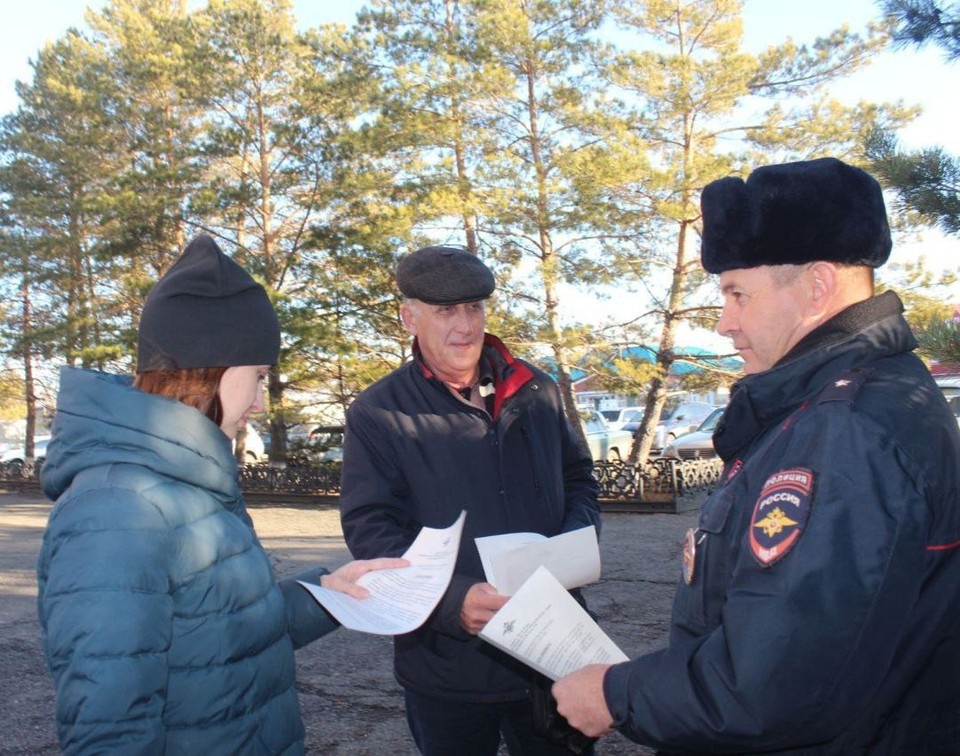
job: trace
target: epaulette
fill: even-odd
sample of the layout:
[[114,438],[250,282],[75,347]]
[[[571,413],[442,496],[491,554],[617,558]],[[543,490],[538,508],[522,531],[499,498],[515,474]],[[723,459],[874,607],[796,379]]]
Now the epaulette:
[[828,384],[815,399],[813,403],[842,402],[853,403],[867,378],[867,371],[860,369],[853,369],[843,373],[836,379]]

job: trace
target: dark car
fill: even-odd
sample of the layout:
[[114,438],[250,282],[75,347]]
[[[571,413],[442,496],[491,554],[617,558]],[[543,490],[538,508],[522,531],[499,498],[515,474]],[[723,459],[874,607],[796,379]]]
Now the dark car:
[[316,427],[309,434],[308,443],[311,453],[311,458],[315,461],[323,462],[328,461],[343,461],[343,443],[344,425],[329,425]]

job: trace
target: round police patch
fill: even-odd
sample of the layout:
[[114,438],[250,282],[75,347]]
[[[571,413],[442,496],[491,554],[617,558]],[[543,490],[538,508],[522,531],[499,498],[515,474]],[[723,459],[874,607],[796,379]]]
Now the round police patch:
[[786,555],[798,540],[808,520],[812,504],[812,495],[814,484],[814,474],[810,469],[795,468],[780,471],[770,476],[765,482],[754,508],[750,523],[749,541],[752,553],[762,567],[768,567]]

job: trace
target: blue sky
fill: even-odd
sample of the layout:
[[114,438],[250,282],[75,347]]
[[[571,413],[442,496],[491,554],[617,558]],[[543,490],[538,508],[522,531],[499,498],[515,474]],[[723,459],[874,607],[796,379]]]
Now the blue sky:
[[[900,135],[903,145],[917,148],[937,143],[960,155],[960,108],[957,103],[960,86],[960,63],[946,64],[940,49],[931,48],[919,51],[909,50],[881,54],[869,68],[831,87],[831,93],[843,102],[897,100],[922,106],[924,113]],[[6,9],[0,31],[0,114],[16,109],[15,80],[30,80],[32,73],[28,63],[45,42],[55,40],[71,26],[83,26],[86,7],[102,8],[103,0],[26,0]],[[744,8],[745,47],[755,51],[792,37],[797,43],[808,43],[845,23],[857,31],[877,16],[876,0],[804,0],[798,3],[781,0],[746,0]],[[924,255],[931,268],[960,266],[960,239],[945,239],[935,231],[923,231],[914,239],[897,241],[892,261]],[[359,0],[294,0],[295,12],[301,25],[307,27],[330,21],[351,22],[364,3]],[[960,301],[960,284],[953,295]]]

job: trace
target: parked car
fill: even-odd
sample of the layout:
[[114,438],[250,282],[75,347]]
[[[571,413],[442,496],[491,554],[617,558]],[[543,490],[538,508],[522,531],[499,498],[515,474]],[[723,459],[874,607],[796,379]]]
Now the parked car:
[[321,462],[334,461],[343,461],[343,443],[344,425],[329,425],[316,427],[310,432],[308,442],[312,451],[311,458],[315,461]]
[[671,458],[683,460],[715,458],[717,454],[712,441],[713,432],[726,408],[721,407],[715,409],[698,427],[695,431],[682,435],[665,445],[660,456],[666,458]]
[[939,376],[935,379],[937,384],[940,388],[959,425],[960,423],[960,376]]
[[680,436],[693,431],[717,408],[713,405],[702,402],[686,402],[678,405],[668,414],[660,420],[654,433],[652,449],[661,450],[669,443]]
[[299,465],[311,463],[342,460],[343,425],[328,425],[318,426],[311,424],[297,423],[286,427],[285,463]]
[[247,463],[253,463],[266,461],[268,457],[266,446],[259,430],[253,423],[249,422],[246,425],[246,430],[244,440],[244,452]]
[[599,410],[600,414],[604,417],[610,427],[614,429],[624,429],[626,423],[637,422],[643,418],[645,407],[622,407],[620,408]]
[[[26,454],[24,445],[18,444],[13,447],[8,449],[0,454],[0,465],[8,465],[12,466],[14,470],[19,472],[23,470],[26,462]],[[45,458],[47,447],[51,437],[50,435],[34,436],[34,464],[38,467],[42,465]]]
[[592,410],[587,410],[580,413],[584,431],[590,453],[595,461],[615,461],[626,458],[629,454],[633,440],[631,432],[610,428],[605,419],[599,412]]

